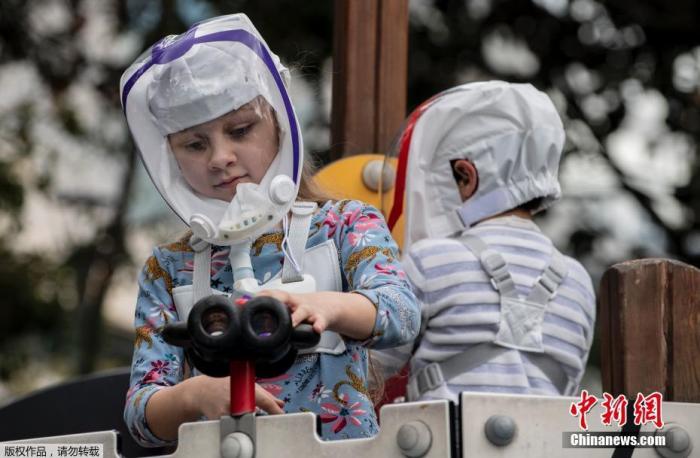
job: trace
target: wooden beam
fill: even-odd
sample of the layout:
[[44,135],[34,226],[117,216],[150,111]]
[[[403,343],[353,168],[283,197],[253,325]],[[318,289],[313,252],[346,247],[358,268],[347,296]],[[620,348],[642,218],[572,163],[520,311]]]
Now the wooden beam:
[[408,23],[409,16],[407,0],[382,0],[379,5],[379,15],[378,46],[376,84],[376,126],[374,146],[376,152],[384,152],[390,147],[393,139],[404,120],[406,115],[407,76]]
[[646,395],[654,391],[660,391],[667,400],[686,402],[700,402],[700,366],[697,361],[700,350],[700,269],[675,261],[662,259],[647,259],[626,262],[614,265],[603,276],[599,298],[599,321],[601,333],[603,389],[615,395],[623,393],[634,398],[638,391]]
[[375,0],[336,0],[335,7],[332,103],[331,134],[331,157],[335,159],[352,154],[372,152],[374,139],[375,111],[374,101],[375,91],[374,67],[376,59],[376,16],[377,12]]
[[331,140],[331,158],[335,159],[349,155],[384,151],[405,117],[406,97],[407,46],[408,26],[408,0],[336,0],[335,8]]

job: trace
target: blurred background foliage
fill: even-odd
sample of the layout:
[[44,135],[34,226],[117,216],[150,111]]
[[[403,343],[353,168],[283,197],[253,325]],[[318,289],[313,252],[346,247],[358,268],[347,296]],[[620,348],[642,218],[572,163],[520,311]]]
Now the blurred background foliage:
[[[119,106],[119,76],[141,51],[165,35],[182,32],[194,22],[219,14],[246,12],[271,46],[294,69],[293,97],[303,124],[307,149],[322,163],[328,158],[333,15],[333,2],[161,0],[3,0],[0,4],[0,262],[0,284],[4,299],[0,311],[0,399],[67,377],[130,362],[132,333],[127,327],[133,313],[136,274],[153,244],[163,242],[181,229],[148,182],[136,158]],[[410,109],[437,92],[463,82],[490,79],[530,82],[551,95],[564,119],[568,139],[560,173],[566,198],[538,221],[561,248],[582,260],[596,281],[612,262],[649,256],[672,257],[700,267],[700,162],[696,159],[700,136],[700,6],[695,0],[615,0],[410,0],[408,103]]]

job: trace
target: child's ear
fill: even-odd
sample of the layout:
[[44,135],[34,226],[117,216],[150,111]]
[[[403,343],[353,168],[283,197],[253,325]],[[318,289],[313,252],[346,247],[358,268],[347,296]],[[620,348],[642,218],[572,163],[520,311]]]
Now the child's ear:
[[458,177],[458,181],[468,183],[469,179],[469,174],[464,165],[459,163],[465,162],[463,161],[458,161],[460,162],[456,163],[454,171],[457,177]]
[[476,191],[478,187],[478,173],[474,165],[468,159],[458,159],[451,162],[454,176],[457,182],[461,198],[464,201],[471,197]]

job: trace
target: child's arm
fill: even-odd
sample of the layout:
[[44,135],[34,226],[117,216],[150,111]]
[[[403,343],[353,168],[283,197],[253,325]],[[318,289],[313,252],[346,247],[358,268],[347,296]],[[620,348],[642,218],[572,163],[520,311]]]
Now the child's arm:
[[167,445],[168,441],[153,433],[146,419],[146,407],[152,396],[160,390],[178,384],[183,378],[184,353],[181,348],[169,345],[162,339],[159,329],[167,323],[177,321],[177,316],[170,292],[172,281],[169,273],[162,268],[158,259],[161,250],[155,249],[138,278],[139,290],[135,314],[135,323],[136,335],[131,372],[130,388],[127,394],[124,415],[125,422],[135,440],[142,446],[149,447]]
[[419,329],[420,315],[417,303],[398,261],[398,249],[380,213],[375,209],[355,201],[344,201],[331,208],[323,225],[328,226],[329,233],[333,235],[339,249],[341,265],[350,293],[324,292],[319,293],[293,294],[277,291],[264,293],[273,295],[289,305],[292,310],[294,323],[305,321],[312,323],[317,331],[329,329],[378,348],[394,346],[413,341]]
[[[209,419],[216,419],[229,414],[230,402],[230,377],[216,378],[202,375],[187,379],[176,385],[162,388],[151,396],[146,406],[146,419],[152,433],[165,440],[172,441],[177,439],[178,428],[182,423],[198,420],[204,416]],[[255,390],[255,397],[256,405],[270,414],[278,414],[285,413],[282,409],[284,402],[276,398],[256,383]]]
[[292,312],[292,321],[293,327],[303,322],[311,323],[315,331],[320,333],[327,329],[334,331],[356,340],[365,340],[371,336],[376,318],[377,313],[374,304],[366,297],[359,294],[335,292],[323,292],[296,294],[276,290],[260,292],[261,295],[271,296],[287,304]]
[[416,296],[421,312],[421,321],[420,332],[415,341],[408,344],[396,347],[372,351],[372,358],[381,372],[383,379],[387,379],[394,375],[398,374],[403,367],[408,363],[417,349],[421,338],[427,326],[428,312],[425,301],[426,296],[425,291],[426,284],[425,279],[421,271],[416,264],[416,259],[412,249],[402,257],[402,264]]
[[342,209],[339,219],[342,223],[336,234],[344,274],[347,281],[349,290],[368,299],[376,311],[375,319],[369,338],[362,343],[375,349],[390,348],[412,342],[416,337],[420,327],[420,309],[400,262],[398,248],[380,212],[372,207],[355,201],[348,204]]
[[[132,365],[130,386],[125,406],[124,419],[134,439],[146,448],[168,444],[177,438],[177,429],[181,423],[198,419],[202,416],[218,419],[229,406],[229,384],[227,378],[216,379],[204,376],[194,377],[183,382],[185,358],[182,348],[167,344],[162,338],[160,330],[164,325],[178,320],[171,294],[172,282],[170,275],[159,263],[160,252],[157,248],[139,276],[139,290],[135,318],[136,338]],[[262,388],[256,386],[256,404],[270,413],[282,413],[281,404]]]

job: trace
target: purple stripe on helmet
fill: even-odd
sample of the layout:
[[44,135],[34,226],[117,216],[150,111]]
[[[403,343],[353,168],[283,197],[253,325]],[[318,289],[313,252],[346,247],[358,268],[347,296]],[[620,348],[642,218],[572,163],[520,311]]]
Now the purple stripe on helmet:
[[290,99],[280,75],[268,50],[254,35],[242,29],[218,32],[198,37],[194,36],[196,27],[171,40],[165,38],[154,45],[151,49],[151,58],[147,60],[145,64],[134,73],[125,84],[122,96],[122,104],[125,114],[128,95],[139,78],[154,64],[164,64],[172,61],[182,56],[196,44],[221,41],[229,41],[238,42],[246,46],[262,59],[270,72],[276,84],[282,98],[289,123],[293,150],[293,179],[296,185],[298,181],[297,177],[299,170],[299,142],[297,125]]
[[151,58],[154,63],[161,64],[170,62],[184,55],[196,43],[194,35],[196,30],[195,26],[180,36],[170,37],[165,37],[151,47]]

